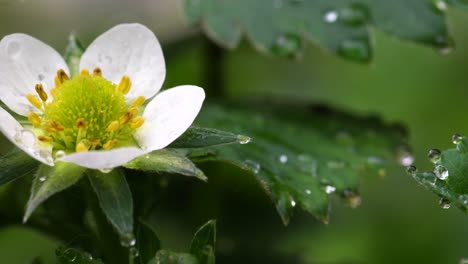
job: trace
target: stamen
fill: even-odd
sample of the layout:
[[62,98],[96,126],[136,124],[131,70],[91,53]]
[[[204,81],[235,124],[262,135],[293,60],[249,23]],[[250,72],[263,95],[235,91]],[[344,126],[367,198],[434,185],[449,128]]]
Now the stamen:
[[111,132],[116,130],[118,129],[120,125],[118,121],[114,120],[116,121],[112,121],[108,126],[106,130],[107,131]]
[[103,145],[103,148],[107,150],[112,148],[117,142],[117,140],[115,139],[113,139],[109,141]]
[[80,73],[81,75],[85,76],[89,76],[90,74],[88,69],[82,69]]
[[134,129],[138,128],[142,126],[145,120],[143,117],[139,116],[139,117],[134,118],[131,123],[130,126],[130,127]]
[[132,117],[137,115],[139,111],[140,110],[136,107],[133,107],[129,109],[129,113],[130,111],[132,115]]
[[132,84],[128,76],[126,75],[124,75],[121,79],[121,80],[117,88],[118,90],[124,94],[127,94],[130,90]]
[[58,69],[57,76],[60,83],[61,84],[62,84],[66,81],[69,80],[69,77],[66,72],[62,69],[60,69],[59,71]]
[[42,109],[42,103],[38,98],[31,94],[27,94],[26,96],[29,102],[34,106],[39,109]]
[[144,96],[140,96],[138,97],[131,103],[131,107],[141,107],[145,101],[145,97]]
[[100,68],[98,67],[96,67],[93,71],[93,75],[96,76],[102,77],[102,72]]
[[58,89],[57,86],[56,88],[52,88],[50,91],[51,95],[54,97],[56,97]]
[[35,87],[35,89],[37,93],[41,99],[41,100],[45,102],[46,100],[47,102],[48,96],[46,92],[45,92],[42,84],[36,84]]
[[52,137],[40,135],[40,136],[37,137],[39,141],[44,142],[53,142],[53,138]]
[[133,117],[133,113],[131,111],[127,111],[120,119],[120,124],[123,125],[127,124]]
[[41,124],[41,118],[35,113],[34,112],[30,112],[28,115],[28,117],[29,121],[34,125],[32,126],[39,127]]
[[87,140],[83,140],[79,142],[76,146],[76,152],[81,152],[88,151],[89,149],[89,142],[85,141]]
[[76,127],[80,129],[85,129],[86,127],[86,121],[82,118],[81,118],[77,120],[76,123]]
[[61,83],[58,76],[55,76],[54,78],[54,82],[56,87],[60,87],[61,85]]
[[51,121],[50,122],[50,127],[56,130],[57,131],[63,131],[64,129],[64,127],[55,121],[53,120]]

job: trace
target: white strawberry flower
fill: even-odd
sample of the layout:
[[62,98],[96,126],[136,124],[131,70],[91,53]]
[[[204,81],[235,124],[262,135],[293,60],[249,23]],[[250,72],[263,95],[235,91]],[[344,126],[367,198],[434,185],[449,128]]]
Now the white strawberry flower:
[[[29,122],[19,122],[6,109],[0,108],[0,131],[13,143],[32,157],[45,164],[52,166],[58,161],[74,163],[87,168],[105,170],[120,166],[139,156],[165,147],[185,132],[193,122],[201,107],[205,96],[203,88],[189,85],[180,86],[158,93],[165,78],[165,62],[160,45],[155,35],[145,26],[138,24],[120,24],[104,33],[91,43],[81,58],[79,75],[70,78],[69,70],[63,58],[51,47],[28,35],[18,33],[5,36],[0,42],[0,99],[11,111],[28,118]],[[148,98],[150,102],[144,106]]]

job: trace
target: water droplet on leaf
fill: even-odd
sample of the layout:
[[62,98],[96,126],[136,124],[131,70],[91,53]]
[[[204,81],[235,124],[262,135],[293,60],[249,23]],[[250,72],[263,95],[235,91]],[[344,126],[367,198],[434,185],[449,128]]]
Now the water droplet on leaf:
[[444,12],[447,10],[447,4],[442,0],[432,0],[432,3],[433,7],[437,10],[435,11]]
[[247,136],[243,135],[238,135],[237,138],[240,144],[247,144],[251,142],[251,138]]
[[283,164],[287,163],[288,159],[288,157],[287,156],[283,154],[284,155],[280,155],[279,157],[279,161]]
[[464,195],[460,195],[458,199],[459,199],[460,202],[464,205],[468,205],[468,194],[462,194]]
[[129,233],[121,237],[120,241],[122,246],[125,247],[134,247],[136,244],[136,240],[133,233]]
[[39,181],[41,182],[45,182],[47,179],[48,178],[44,175],[43,175],[39,177]]
[[371,51],[370,50],[370,45],[367,39],[349,39],[342,42],[338,49],[338,53],[342,56],[346,58],[358,61],[368,61],[370,58]]
[[449,174],[448,170],[445,167],[441,165],[437,165],[434,169],[434,172],[438,179],[439,178],[441,180],[446,180],[448,178]]
[[457,145],[461,142],[463,137],[462,136],[458,134],[454,134],[452,137],[452,143]]
[[112,170],[112,168],[102,168],[104,169],[99,169],[99,171],[106,174],[111,172]]
[[337,21],[338,17],[338,12],[334,10],[328,10],[330,11],[326,11],[323,17],[323,20],[327,23],[333,23]]
[[307,189],[305,191],[306,194],[310,195],[311,194],[311,190]]
[[349,25],[356,26],[358,26],[366,23],[369,19],[369,12],[366,6],[362,4],[357,3],[353,3],[350,7],[346,8],[340,10],[339,15],[339,21]]
[[439,200],[439,205],[440,205],[442,209],[449,209],[451,207],[451,203],[450,202],[447,198],[443,197],[442,196]]
[[407,171],[408,174],[412,175],[416,173],[417,172],[417,168],[415,166],[411,165],[409,166],[408,166],[406,171]]
[[441,151],[437,149],[431,149],[430,151],[429,149],[428,156],[429,160],[433,163],[435,163],[439,161],[441,157]]
[[258,174],[261,168],[260,164],[254,161],[250,160],[245,160],[244,163],[244,169],[249,170],[256,174]]
[[301,38],[297,35],[291,34],[283,34],[279,36],[278,37],[275,42],[271,49],[274,54],[280,56],[298,56],[302,47],[302,42]]
[[296,205],[296,203],[294,199],[292,197],[290,202],[292,207],[295,207]]
[[336,187],[330,185],[326,185],[324,189],[327,194],[330,194],[336,191]]

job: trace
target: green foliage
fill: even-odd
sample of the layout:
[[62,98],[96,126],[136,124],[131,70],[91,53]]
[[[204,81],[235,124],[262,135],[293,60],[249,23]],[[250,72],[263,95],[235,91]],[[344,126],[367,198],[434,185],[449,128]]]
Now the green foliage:
[[103,264],[103,262],[98,259],[94,259],[90,254],[73,248],[67,248],[61,247],[56,250],[56,255],[58,262],[58,264]]
[[304,107],[284,105],[276,108],[271,105],[268,110],[259,111],[246,107],[224,107],[213,105],[206,105],[196,122],[200,125],[216,127],[227,130],[245,133],[252,137],[250,144],[207,148],[192,150],[188,156],[196,162],[207,161],[222,161],[231,163],[251,172],[273,201],[284,223],[288,223],[296,205],[326,222],[328,221],[329,205],[329,195],[334,192],[343,197],[352,206],[357,206],[360,201],[357,190],[360,179],[366,171],[383,174],[386,163],[395,161],[396,153],[405,146],[406,134],[397,126],[386,125],[376,118],[364,118],[320,108],[315,109]]
[[121,169],[113,169],[112,171],[105,173],[95,170],[89,170],[88,178],[97,196],[101,208],[109,221],[119,234],[121,239],[121,244],[127,247],[134,246],[135,242],[133,231],[133,202],[132,195],[124,174]]
[[32,184],[30,197],[27,204],[24,216],[23,221],[26,222],[35,209],[43,202],[53,195],[74,185],[82,176],[85,170],[85,168],[69,163],[57,162],[53,168],[46,165],[41,165],[36,173]]
[[145,264],[149,262],[154,256],[155,252],[161,249],[161,243],[153,227],[148,223],[140,219],[136,234],[137,244],[139,254],[138,259],[138,263]]
[[241,143],[249,140],[249,137],[215,129],[192,126],[182,135],[168,146],[168,148],[197,148],[211,146],[229,144],[237,143]]
[[205,224],[196,232],[192,241],[190,249],[190,253],[196,256],[200,263],[209,264],[215,264],[215,255],[216,233],[216,220],[210,220]]
[[199,264],[199,263],[196,257],[190,254],[184,253],[176,253],[171,251],[165,250],[159,250],[155,256],[148,264]]
[[[396,36],[402,38],[430,45],[443,50],[452,46],[446,27],[444,13],[447,5],[441,0],[405,0],[389,1],[381,0],[339,1],[317,0],[313,1],[291,0],[269,0],[251,1],[247,0],[231,1],[207,0],[185,0],[186,15],[191,22],[200,21],[205,32],[210,38],[224,46],[230,48],[237,46],[244,32],[254,46],[260,51],[282,56],[296,56],[300,54],[305,41],[314,42],[348,59],[359,61],[369,61],[372,56],[372,46],[370,25]],[[460,1],[452,1],[458,7]]]
[[79,67],[80,58],[84,52],[84,48],[78,39],[75,35],[71,34],[69,37],[69,41],[64,54],[64,58],[69,67],[71,76],[75,76],[78,75],[80,70]]
[[448,208],[453,204],[465,212],[468,212],[468,139],[454,134],[454,138],[453,140],[456,145],[456,148],[449,149],[442,152],[434,149],[429,152],[429,159],[433,162],[434,166],[433,171],[417,172],[416,167],[412,166],[408,167],[408,172],[412,175],[415,180],[440,197],[439,203],[444,208]]
[[29,174],[36,170],[39,164],[39,162],[29,156],[20,149],[15,149],[0,157],[0,185],[2,185],[19,178]]

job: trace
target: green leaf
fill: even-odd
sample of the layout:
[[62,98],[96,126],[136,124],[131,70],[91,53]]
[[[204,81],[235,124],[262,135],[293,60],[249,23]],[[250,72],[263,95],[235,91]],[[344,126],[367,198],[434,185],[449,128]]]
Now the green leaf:
[[184,253],[177,253],[166,250],[159,250],[156,255],[148,264],[197,264],[200,262],[198,262],[196,257],[190,254]]
[[53,195],[65,189],[70,187],[80,179],[85,171],[85,168],[70,163],[58,162],[52,167],[45,165],[41,165],[36,173],[32,184],[30,197],[28,201],[23,219],[24,222],[26,222],[35,209],[43,202]]
[[98,259],[94,259],[90,254],[76,249],[60,247],[55,251],[58,262],[58,264],[103,264],[103,262],[102,261]]
[[2,185],[9,182],[22,177],[32,172],[37,168],[40,163],[19,149],[15,149],[0,157],[0,185]]
[[168,148],[197,148],[213,146],[218,145],[238,143],[245,143],[251,140],[249,137],[244,135],[240,135],[228,132],[210,128],[205,128],[192,126],[181,136],[168,146]]
[[[186,15],[191,22],[199,21],[203,23],[203,30],[214,41],[228,48],[234,48],[240,41],[242,34],[246,33],[247,37],[258,50],[282,56],[295,56],[300,55],[305,41],[314,42],[346,58],[357,61],[369,61],[372,55],[371,38],[371,25],[398,37],[434,46],[438,48],[447,48],[453,44],[448,36],[443,10],[444,3],[440,1],[428,0],[396,0],[392,1],[380,0],[342,1],[318,0],[313,1],[291,0],[259,0],[255,1],[245,0],[230,1],[208,0],[185,0]],[[460,2],[455,0],[451,2]]]
[[440,197],[440,203],[443,208],[448,208],[451,204],[456,206],[465,212],[468,212],[468,139],[454,134],[454,142],[457,143],[455,148],[449,149],[442,152],[435,149],[431,150],[429,155],[434,167],[432,171],[421,172],[417,172],[416,167],[412,166],[408,167],[408,172],[413,175],[415,180]]
[[64,57],[67,64],[70,70],[70,72],[71,76],[75,76],[79,74],[80,69],[79,67],[80,59],[82,55],[84,52],[84,48],[78,39],[73,33],[69,37],[69,41],[65,51]]
[[124,165],[127,168],[153,172],[165,172],[179,174],[196,177],[204,181],[208,179],[201,170],[197,168],[195,164],[191,160],[186,157],[186,152],[181,150],[171,149],[163,149],[156,151],[152,152],[146,155],[141,156]]
[[270,103],[268,109],[259,104],[256,108],[247,106],[235,107],[224,107],[206,104],[197,119],[197,125],[216,127],[238,133],[244,133],[252,137],[252,142],[245,145],[233,145],[191,150],[188,155],[194,162],[211,161],[224,161],[238,166],[252,173],[273,201],[284,223],[287,224],[295,206],[302,208],[325,222],[328,220],[329,203],[329,195],[334,192],[339,194],[352,206],[357,206],[360,201],[357,191],[361,177],[366,171],[382,175],[387,163],[396,161],[396,154],[404,150],[406,142],[406,133],[398,126],[388,125],[373,117],[365,118],[323,108],[300,107],[297,103],[293,105],[284,105],[279,108]]
[[196,256],[200,263],[209,264],[215,264],[215,255],[216,233],[216,220],[210,220],[201,227],[195,234],[191,244],[190,251],[192,255]]
[[105,173],[95,170],[89,170],[88,178],[97,196],[100,206],[107,218],[120,236],[122,246],[131,247],[136,243],[133,232],[133,206],[132,195],[122,170],[118,169],[113,169],[111,172]]
[[148,223],[140,219],[136,234],[138,251],[139,255],[138,259],[140,264],[147,264],[155,255],[157,251],[161,249],[161,244],[159,239],[157,236],[156,232],[152,226]]

